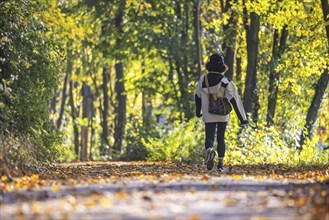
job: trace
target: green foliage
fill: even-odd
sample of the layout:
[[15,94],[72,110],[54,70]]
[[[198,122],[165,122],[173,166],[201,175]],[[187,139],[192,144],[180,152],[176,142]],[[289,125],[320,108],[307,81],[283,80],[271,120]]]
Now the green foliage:
[[143,140],[143,143],[148,151],[148,160],[153,161],[163,161],[186,162],[191,163],[200,162],[202,159],[202,152],[204,148],[202,143],[204,142],[203,137],[203,132],[204,126],[198,118],[193,118],[187,122],[183,122],[177,121],[172,125],[168,126],[159,126],[158,129],[160,130],[158,138],[153,138],[151,137],[146,140]]
[[59,145],[54,143],[58,143],[61,141],[58,135],[53,133],[47,133],[43,130],[42,134],[12,134],[0,134],[1,145],[0,150],[2,154],[0,159],[3,160],[5,166],[7,166],[11,170],[18,173],[23,172],[37,171],[41,169],[44,164],[49,162],[56,161],[64,153],[63,148]]
[[[74,93],[77,110],[82,100],[79,92],[83,82],[89,84],[95,96],[94,105],[95,114],[93,118],[92,153],[94,159],[114,159],[137,160],[143,159],[148,153],[150,160],[165,160],[188,161],[184,154],[191,154],[194,161],[199,161],[203,154],[203,138],[198,136],[194,141],[192,133],[185,130],[195,122],[184,122],[193,114],[193,94],[197,78],[195,36],[192,1],[137,1],[127,0],[123,16],[122,31],[116,27],[116,17],[120,0],[110,1],[60,1],[59,7],[54,6],[53,10],[65,11],[65,16],[60,17],[70,26],[61,34],[73,40],[69,49],[73,50],[74,64],[70,79],[76,82]],[[255,12],[260,16],[261,24],[259,35],[260,41],[258,53],[258,94],[260,102],[259,121],[257,129],[247,128],[242,134],[237,125],[237,119],[233,116],[227,131],[228,147],[228,155],[235,154],[232,163],[256,160],[258,163],[279,161],[283,163],[297,163],[301,155],[296,153],[300,134],[305,124],[305,119],[314,91],[314,86],[329,60],[326,54],[326,39],[320,0],[302,2],[295,0],[272,1],[267,0],[251,1],[246,0],[246,8],[249,12]],[[209,54],[219,50],[224,41],[228,39],[228,44],[236,49],[237,57],[241,59],[241,73],[237,77],[235,71],[233,77],[242,98],[247,61],[245,28],[243,24],[243,0],[233,1],[228,11],[219,1],[202,2],[200,19],[202,34],[201,38],[203,64],[207,61]],[[100,138],[102,131],[102,112],[103,108],[102,73],[104,67],[109,68],[109,110],[108,114],[109,140],[113,139],[116,122],[115,110],[117,103],[115,89],[116,77],[114,65],[119,61],[124,63],[124,80],[127,99],[127,120],[123,152],[115,152],[111,150],[112,144],[107,148],[109,152],[107,156],[100,158],[98,150],[104,144]],[[279,89],[273,127],[265,127],[268,100],[269,74],[272,69],[281,76],[277,82]],[[284,27],[288,30],[287,42],[283,53],[272,63],[273,40],[276,28],[279,35]],[[325,95],[316,125],[324,126],[329,130],[326,122],[329,116],[326,110],[328,106],[328,97]],[[66,107],[65,117],[66,125],[64,130],[68,138],[67,145],[72,150],[73,132],[70,113]],[[165,114],[166,126],[158,125],[156,114]],[[86,119],[81,118],[81,111],[76,121],[79,126],[87,123]],[[199,121],[200,125],[197,130],[203,136],[203,124]],[[314,149],[316,136],[314,140],[308,142],[310,148]],[[187,153],[178,152],[181,149],[190,149]],[[312,158],[317,153],[306,152]],[[144,117],[151,122],[145,124]],[[145,117],[145,111],[152,112]],[[231,69],[237,70],[237,66],[232,66]],[[196,154],[192,149],[199,149]],[[49,23],[56,23],[49,19]]]
[[[226,144],[227,148],[226,153],[225,160],[227,164],[284,164],[289,166],[310,165],[329,165],[329,152],[325,150],[321,150],[317,147],[315,142],[309,143],[303,151],[298,151],[298,131],[280,132],[278,128],[260,125],[256,128],[249,126],[242,130],[237,126],[236,117],[232,117],[233,123],[230,123],[226,132]],[[142,141],[148,151],[148,161],[165,161],[180,162],[203,163],[205,158],[204,141],[204,125],[197,117],[186,123],[178,123],[172,128],[163,129],[159,138],[149,138]],[[217,144],[215,142],[215,149]]]
[[36,2],[34,4],[27,1],[18,1],[1,2],[1,9],[2,13],[1,20],[1,49],[3,62],[1,70],[2,80],[1,101],[4,107],[0,114],[8,120],[1,121],[1,130],[10,129],[30,132],[34,129],[37,129],[49,120],[49,109],[48,105],[53,92],[57,85],[60,76],[58,72],[57,59],[53,57],[55,51],[49,48],[57,47],[52,40],[46,36],[47,31],[42,22],[34,15],[40,12],[37,11]]
[[236,133],[230,127],[227,132],[228,140],[233,140],[232,142],[228,142],[228,148],[226,156],[228,159],[228,163],[233,164],[285,164],[291,166],[304,165],[302,164],[312,165],[316,164],[321,165],[328,165],[329,157],[329,152],[320,150],[317,146],[315,142],[308,144],[303,151],[300,151],[298,142],[300,133],[300,130],[290,130],[282,131],[279,129],[274,127],[258,126],[258,128],[253,128],[250,126],[245,129]]
[[[68,152],[60,159],[69,160],[78,158],[74,153],[73,122],[79,127],[89,124],[89,147],[93,159],[110,160],[141,160],[147,158],[154,161],[165,160],[188,162],[201,162],[204,156],[204,126],[201,121],[193,118],[193,95],[196,82],[198,78],[194,22],[194,2],[189,0],[157,1],[125,1],[122,25],[117,26],[118,6],[122,1],[13,0],[0,2],[0,29],[0,132],[9,131],[15,145],[26,136],[41,153],[39,159],[54,160],[46,154],[57,155],[58,135],[49,119],[57,120],[62,96],[63,83],[58,84],[66,67],[70,63],[68,77],[74,84],[72,91],[76,116],[72,117],[70,106],[65,101],[62,131],[66,140],[62,143]],[[252,1],[246,0],[246,10],[259,14],[261,22],[258,53],[257,90],[260,102],[259,123],[242,131],[237,126],[237,117],[232,116],[227,133],[227,157],[230,163],[281,163],[288,164],[311,163],[325,163],[327,153],[318,151],[316,146],[317,133],[300,154],[297,149],[299,138],[314,91],[314,86],[328,62],[327,43],[320,1],[276,0],[266,0]],[[242,96],[246,74],[247,60],[245,28],[243,24],[243,1],[237,0],[227,9],[218,1],[202,1],[200,19],[201,29],[202,61],[207,63],[208,55],[219,50],[225,42],[233,48],[241,62],[241,73],[237,76],[235,71],[233,78]],[[125,93],[127,97],[127,119],[123,152],[116,152],[112,150],[117,114],[116,84],[117,78],[115,67],[117,62],[123,62]],[[273,127],[265,127],[268,100],[269,74],[272,69],[280,76],[277,82],[279,89]],[[109,146],[105,146],[108,155],[100,157],[99,148],[105,144],[101,137],[102,129],[104,104],[103,69],[108,70],[108,132]],[[93,116],[90,122],[82,116],[82,104],[81,87],[84,83],[91,87],[93,95]],[[276,29],[279,36],[283,27],[288,31],[287,43],[282,54],[272,63],[273,40]],[[323,126],[329,132],[328,95],[325,95],[315,126]],[[161,114],[165,116],[165,125],[160,124],[156,117]],[[52,97],[55,104],[50,115],[49,103]],[[328,133],[321,137],[328,145]],[[71,55],[66,57],[64,51],[72,51]],[[239,66],[231,66],[234,71]]]
[[[13,0],[15,1],[2,1],[0,4],[0,72],[1,76],[0,87],[0,133],[4,134],[3,138],[10,143],[5,147],[0,149],[11,162],[21,166],[32,164],[38,161],[49,161],[54,159],[59,152],[57,148],[59,141],[58,136],[49,120],[49,105],[53,92],[57,88],[60,77],[59,59],[58,52],[59,44],[48,34],[51,30],[46,27],[39,15],[47,11],[47,5],[43,4],[40,8],[41,1]],[[22,150],[25,146],[27,150]]]
[[125,147],[123,156],[120,158],[123,160],[133,161],[144,160],[146,159],[148,152],[146,148],[143,144],[143,138],[148,137],[152,137],[157,136],[159,135],[157,131],[154,126],[146,127],[144,127],[142,122],[141,122],[136,118],[132,115],[128,119],[128,121],[130,121],[129,127],[127,129],[127,135],[125,139],[126,141],[126,147]]

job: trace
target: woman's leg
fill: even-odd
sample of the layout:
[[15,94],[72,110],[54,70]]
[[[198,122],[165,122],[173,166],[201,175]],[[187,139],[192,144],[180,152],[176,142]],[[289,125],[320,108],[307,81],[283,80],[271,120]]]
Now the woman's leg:
[[217,145],[218,157],[220,158],[224,158],[225,154],[226,146],[224,138],[225,138],[225,134],[227,123],[228,122],[218,122],[217,125],[217,137],[218,147]]
[[206,134],[205,147],[207,151],[206,160],[206,165],[208,170],[210,170],[213,168],[214,164],[214,159],[216,155],[216,152],[213,147],[214,147],[214,140],[216,128],[216,123],[205,123],[205,132]]
[[216,122],[212,123],[205,123],[205,132],[206,136],[205,143],[205,147],[206,149],[211,148],[215,147],[214,146],[214,142],[216,127]]

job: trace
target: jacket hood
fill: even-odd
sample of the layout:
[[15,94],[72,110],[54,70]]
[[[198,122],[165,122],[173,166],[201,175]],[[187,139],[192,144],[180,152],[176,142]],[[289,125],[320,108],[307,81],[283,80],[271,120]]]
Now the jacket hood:
[[[221,87],[221,82],[220,82],[214,86],[209,87],[210,94],[215,95],[213,94],[217,94]],[[206,87],[201,89],[204,91],[202,92],[206,92],[204,93],[208,94],[208,88]]]
[[[209,92],[207,87],[203,88],[202,89],[203,92],[208,95],[208,94],[210,91],[210,94],[214,96],[214,97],[221,98],[225,97],[225,89],[222,85],[222,79],[220,82],[213,86],[211,86],[209,87]],[[205,76],[204,74],[203,80],[205,80]],[[217,74],[222,74],[222,75],[225,73],[219,73]],[[201,85],[203,84],[202,82]]]

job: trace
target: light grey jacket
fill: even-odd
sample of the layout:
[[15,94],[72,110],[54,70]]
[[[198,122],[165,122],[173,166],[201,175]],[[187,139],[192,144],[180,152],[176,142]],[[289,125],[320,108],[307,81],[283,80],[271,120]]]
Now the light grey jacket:
[[[214,94],[218,97],[226,97],[230,102],[233,106],[235,111],[239,117],[240,121],[246,121],[247,119],[245,111],[238,93],[233,81],[229,81],[226,77],[223,77],[220,83],[214,86],[209,87],[210,93]],[[209,113],[208,110],[209,101],[208,94],[208,88],[202,88],[203,81],[205,80],[205,73],[200,78],[199,82],[197,83],[196,90],[196,94],[201,100],[202,104],[201,109],[203,117],[203,121],[207,123],[214,122],[228,122],[229,118],[229,115],[218,115]],[[226,88],[222,87],[222,83],[227,84]],[[223,75],[225,73],[218,73]]]

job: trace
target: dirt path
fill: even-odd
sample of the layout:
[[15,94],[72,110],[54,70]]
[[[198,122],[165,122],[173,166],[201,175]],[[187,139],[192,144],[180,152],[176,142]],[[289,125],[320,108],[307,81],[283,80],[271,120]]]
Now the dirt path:
[[[286,178],[278,172],[279,168],[266,171],[262,167],[258,167],[264,175],[253,175],[238,174],[237,166],[231,166],[226,174],[219,174],[214,171],[205,171],[202,166],[158,163],[105,163],[73,164],[63,164],[51,167],[45,172],[23,178],[18,178],[13,181],[3,180],[7,184],[1,198],[1,219],[134,219],[329,219],[329,183],[316,181],[319,176],[328,177],[328,169],[318,169],[314,171],[306,171],[310,176],[302,171],[294,170],[296,178]],[[286,175],[291,175],[289,170],[285,169]],[[297,178],[298,174],[308,178]],[[253,167],[255,173],[261,172]],[[313,175],[313,179],[309,177]]]

